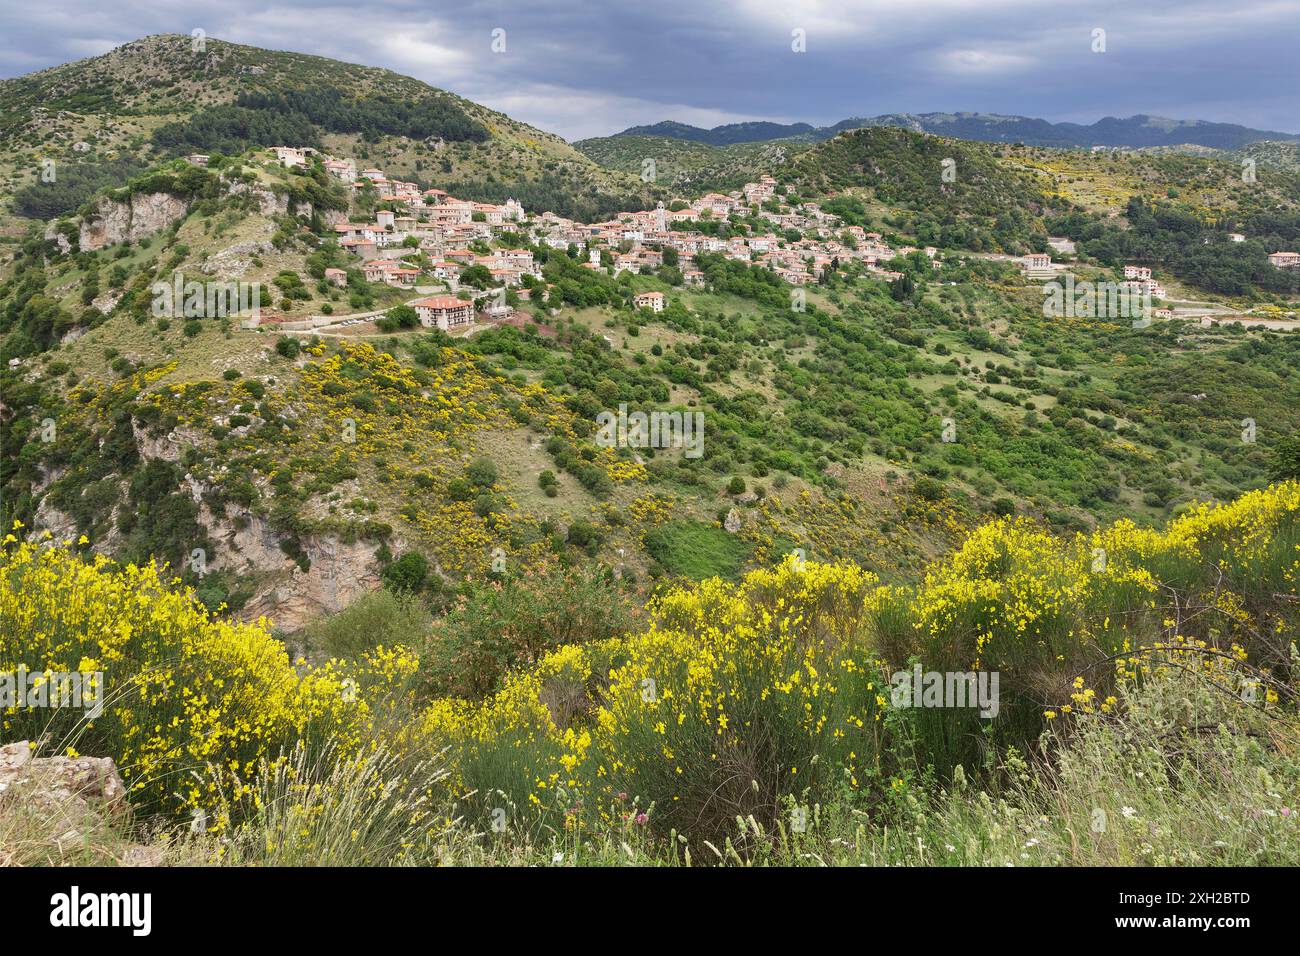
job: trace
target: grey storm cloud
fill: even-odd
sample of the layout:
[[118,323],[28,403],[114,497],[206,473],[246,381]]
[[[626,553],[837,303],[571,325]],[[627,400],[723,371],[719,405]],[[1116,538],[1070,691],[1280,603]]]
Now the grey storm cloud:
[[[0,12],[0,76],[13,76],[97,54],[142,35],[203,30],[211,37],[386,67],[447,89],[569,138],[607,134],[632,125],[671,119],[707,126],[750,119],[820,123],[890,112],[985,111],[1083,122],[1138,113],[1222,121],[1300,133],[1296,91],[1300,70],[1300,0],[1099,0],[1085,3],[1042,0],[786,0],[649,0],[645,2],[544,0],[529,3],[393,0],[188,3],[153,0],[118,6],[92,0],[49,0],[41,4],[5,4]],[[1098,31],[1104,31],[1104,52],[1096,52]]]

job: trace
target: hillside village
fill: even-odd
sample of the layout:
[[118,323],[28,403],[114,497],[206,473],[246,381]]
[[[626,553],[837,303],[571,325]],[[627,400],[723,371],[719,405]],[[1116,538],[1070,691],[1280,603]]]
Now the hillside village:
[[[423,326],[449,331],[471,328],[477,315],[496,320],[511,318],[516,303],[529,301],[546,283],[528,243],[556,250],[586,249],[585,267],[612,275],[648,273],[670,264],[679,267],[683,287],[703,287],[705,275],[695,264],[700,252],[765,267],[793,288],[815,283],[846,264],[857,263],[869,276],[892,284],[904,275],[884,267],[892,259],[918,251],[912,246],[891,246],[882,235],[845,222],[813,201],[781,204],[776,179],[767,174],[728,193],[710,192],[692,200],[679,199],[644,210],[622,212],[604,221],[585,223],[547,211],[531,216],[515,198],[499,204],[463,200],[443,190],[389,177],[377,167],[358,169],[355,160],[322,153],[311,147],[275,146],[269,152],[286,169],[307,169],[317,163],[356,199],[369,190],[376,211],[370,221],[337,221],[330,224],[339,248],[352,256],[366,281],[417,292],[441,284],[445,293],[409,301]],[[1127,264],[1121,286],[1129,292],[1161,300],[1169,294],[1147,265]],[[271,314],[243,322],[245,328],[273,324],[285,331],[310,330],[349,321],[348,316],[322,316],[293,320]],[[1017,260],[1028,280],[1048,280],[1060,276],[1064,267],[1046,253],[1030,252]],[[668,303],[664,292],[648,291],[633,295],[633,306],[661,313]],[[749,234],[721,238],[704,224],[727,224],[749,219]],[[1276,269],[1300,269],[1300,253],[1278,251],[1267,257]],[[348,270],[334,267],[325,270],[325,281],[339,289],[348,288]],[[461,282],[468,269],[486,270],[472,287]],[[937,248],[927,245],[923,250],[936,269],[941,265]],[[190,154],[189,162],[206,167],[208,155]],[[1069,240],[1052,239],[1052,248],[1068,252]],[[1173,317],[1170,309],[1155,309],[1153,318]],[[1242,234],[1231,234],[1232,242],[1244,241]]]
[[[856,262],[875,278],[892,283],[903,275],[881,265],[896,257],[916,251],[912,246],[891,247],[880,234],[844,222],[812,201],[778,208],[776,179],[767,175],[727,194],[709,193],[690,201],[659,202],[654,209],[620,213],[604,222],[582,223],[548,211],[531,217],[517,200],[496,204],[462,200],[442,190],[390,178],[379,168],[358,169],[354,160],[322,154],[309,147],[278,146],[270,150],[285,168],[301,168],[317,162],[355,195],[373,189],[378,208],[371,222],[336,222],[331,227],[340,248],[356,257],[365,280],[411,290],[431,280],[444,284],[452,294],[411,301],[423,325],[449,330],[472,325],[476,310],[494,319],[512,314],[502,292],[508,290],[525,302],[542,281],[542,272],[528,248],[496,248],[484,254],[470,246],[508,238],[561,250],[585,246],[587,268],[619,274],[654,270],[666,264],[679,265],[684,286],[703,286],[705,276],[694,264],[698,253],[717,253],[729,259],[767,267],[789,286],[807,286],[845,263]],[[742,217],[758,217],[768,231],[724,239],[697,230],[700,223],[727,223]],[[473,290],[461,286],[462,273],[475,266],[487,269],[493,289]],[[662,312],[664,294],[650,291],[634,297],[634,306]],[[326,279],[339,288],[347,287],[346,269],[326,269]],[[287,329],[337,322],[337,316],[316,321],[281,323]],[[194,153],[188,161],[205,166],[209,157]],[[938,268],[937,249],[928,246],[924,250]],[[478,308],[469,308],[457,292],[469,294]],[[801,237],[793,241],[777,230],[799,232]]]

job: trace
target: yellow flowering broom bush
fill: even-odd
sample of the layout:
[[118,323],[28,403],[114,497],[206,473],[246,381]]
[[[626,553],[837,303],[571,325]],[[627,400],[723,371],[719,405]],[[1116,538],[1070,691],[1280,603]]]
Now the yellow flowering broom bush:
[[856,566],[805,564],[791,557],[776,569],[754,571],[733,587],[716,579],[665,595],[653,608],[654,628],[627,644],[627,663],[613,670],[595,725],[589,768],[607,792],[624,792],[655,801],[658,823],[694,831],[717,832],[740,815],[772,816],[786,797],[864,789],[880,775],[888,687],[861,629],[861,605],[877,580]]
[[[6,540],[0,574],[0,667],[104,670],[112,700],[83,737],[121,761],[137,801],[176,809],[204,805],[216,790],[235,797],[256,793],[254,777],[301,741],[324,741],[361,754],[377,726],[403,749],[446,756],[448,772],[437,784],[475,829],[530,832],[651,824],[711,838],[733,832],[737,816],[779,821],[790,802],[807,805],[857,793],[869,801],[923,767],[981,766],[986,746],[1029,743],[1060,713],[1110,716],[1115,683],[1191,669],[1230,694],[1243,673],[1261,676],[1260,706],[1293,705],[1295,635],[1300,609],[1300,483],[1287,483],[1244,496],[1228,506],[1199,508],[1156,532],[1125,523],[1063,542],[1026,521],[998,521],[979,529],[912,587],[886,586],[858,566],[806,563],[793,558],[731,584],[716,580],[666,592],[651,604],[649,626],[637,634],[556,648],[505,676],[497,692],[480,703],[437,698],[411,720],[407,682],[417,664],[405,649],[377,650],[356,671],[336,663],[298,675],[264,626],[216,623],[151,568],[116,568],[101,558],[86,562],[66,550]],[[934,671],[998,671],[1002,677],[999,714],[984,722],[973,708],[893,708],[888,675],[917,663]],[[73,738],[76,715],[5,712],[6,734],[36,735],[33,719],[53,720],[60,738]],[[212,784],[198,771],[214,767],[222,774]]]
[[877,580],[856,566],[804,565],[790,558],[777,569],[752,572],[737,586],[716,580],[669,593],[653,606],[654,626],[637,637],[559,648],[529,670],[511,675],[502,691],[480,706],[438,700],[428,709],[423,728],[430,746],[449,749],[459,792],[473,794],[470,818],[483,825],[502,808],[515,825],[581,826],[584,822],[617,823],[613,816],[653,802],[656,823],[712,832],[740,814],[772,815],[785,796],[840,789],[865,789],[879,774],[887,689],[860,636],[860,607]]
[[[1200,639],[1206,648],[1236,655],[1235,648],[1248,649],[1253,662],[1267,669],[1286,665],[1294,639],[1300,571],[1300,483],[1292,482],[1250,493],[1225,506],[1205,505],[1171,522],[1165,531],[1141,529],[1126,521],[1064,543],[1024,519],[995,521],[976,530],[954,554],[933,566],[917,587],[882,588],[867,601],[867,617],[881,653],[895,663],[915,655],[929,670],[994,670],[1002,673],[1000,730],[1003,739],[1028,739],[1037,731],[1043,710],[1059,703],[1068,714],[1079,677],[1105,699],[1114,670],[1104,663],[1142,646],[1157,651],[1173,640]],[[970,740],[980,721],[976,714],[946,709],[923,716],[941,723],[950,743],[958,737]],[[958,746],[949,752],[951,762],[970,757]]]
[[87,709],[14,706],[0,712],[4,739],[48,739],[52,747],[114,757],[119,765],[134,804],[149,811],[186,812],[211,806],[220,790],[237,794],[262,762],[277,759],[301,742],[329,742],[340,754],[356,751],[369,739],[374,720],[392,713],[416,667],[416,658],[404,649],[376,649],[355,667],[334,662],[299,674],[264,620],[251,625],[212,620],[188,589],[180,590],[152,565],[119,567],[100,555],[89,561],[51,542],[21,542],[9,533],[0,556],[0,672],[103,672],[103,712],[95,719]]
[[446,797],[463,800],[463,810],[474,825],[488,827],[500,816],[519,829],[577,820],[573,811],[581,807],[590,788],[585,761],[590,746],[594,710],[604,676],[623,658],[623,640],[612,639],[581,645],[566,645],[544,656],[532,668],[510,674],[501,690],[480,705],[451,699],[436,699],[425,710],[416,737],[426,748],[448,751],[450,772]]

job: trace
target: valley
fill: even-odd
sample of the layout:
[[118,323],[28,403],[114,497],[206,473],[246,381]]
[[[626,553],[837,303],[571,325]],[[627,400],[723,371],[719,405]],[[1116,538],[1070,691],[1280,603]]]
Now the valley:
[[[989,134],[990,113],[801,127],[656,125],[572,143],[454,94],[384,69],[182,35],[157,35],[91,58],[0,82],[0,527],[0,665],[127,675],[138,695],[97,720],[74,749],[114,757],[139,814],[172,822],[203,813],[202,836],[159,849],[169,862],[302,863],[352,861],[310,831],[261,833],[271,789],[319,773],[321,817],[373,787],[384,839],[355,838],[360,863],[600,863],[768,863],[923,864],[1001,865],[1038,845],[1051,865],[1127,865],[1148,852],[1164,864],[1296,861],[1299,842],[1269,821],[1228,825],[1218,854],[1204,808],[1229,799],[1292,806],[1300,484],[1300,186],[1290,142],[1230,124],[1114,121],[1107,136],[1143,140],[1132,148],[1088,148],[1100,128],[1003,117],[1021,136]],[[1141,761],[1113,731],[1120,719],[1150,755],[1172,730],[1209,722],[1240,743],[1183,805],[1143,791],[1159,830],[1077,842],[1098,802],[1122,821],[1132,808],[1087,783],[1130,779]],[[921,669],[1001,678],[1001,705],[985,714],[890,704],[888,684]],[[5,743],[42,739],[44,714],[0,706]],[[993,806],[960,795],[974,784],[1037,821],[1000,829]],[[1185,671],[1220,687],[1255,681],[1266,704],[1238,708]],[[814,850],[786,822],[813,807],[828,814]],[[1068,799],[1016,763],[1027,755],[1058,768]],[[882,820],[901,827],[919,858],[882,837]],[[700,423],[691,441],[672,440],[664,422]],[[1187,730],[1187,753],[1226,746]],[[1250,783],[1256,765],[1290,783]]]

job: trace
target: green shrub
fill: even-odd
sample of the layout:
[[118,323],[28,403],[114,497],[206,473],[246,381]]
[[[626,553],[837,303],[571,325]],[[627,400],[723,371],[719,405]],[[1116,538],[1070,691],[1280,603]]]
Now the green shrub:
[[313,622],[298,635],[298,640],[309,649],[319,651],[330,657],[345,659],[359,659],[367,652],[379,647],[391,648],[400,645],[418,647],[426,639],[432,619],[428,611],[409,589],[395,591],[384,588],[359,598],[342,611]]
[[473,461],[466,470],[466,476],[476,487],[483,488],[492,486],[498,480],[498,470],[494,460],[481,456]]
[[408,551],[385,568],[380,575],[388,586],[399,591],[416,592],[423,588],[429,573],[428,561],[420,552]]
[[434,695],[478,699],[496,690],[503,675],[511,668],[536,661],[542,654],[566,644],[583,644],[617,637],[634,626],[639,610],[626,595],[614,588],[603,574],[592,568],[562,569],[553,567],[526,577],[507,577],[502,583],[478,582],[465,586],[462,600],[435,625],[421,652],[421,674],[425,691]]

